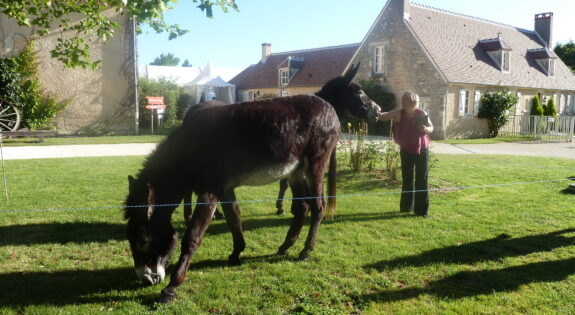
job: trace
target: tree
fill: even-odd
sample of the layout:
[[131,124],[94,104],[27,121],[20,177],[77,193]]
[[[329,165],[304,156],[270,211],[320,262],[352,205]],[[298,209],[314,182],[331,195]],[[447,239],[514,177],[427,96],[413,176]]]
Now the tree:
[[182,92],[183,92],[182,88],[172,81],[162,78],[158,80],[152,80],[145,78],[141,78],[139,82],[139,94],[144,96],[140,98],[140,124],[143,126],[150,126],[151,111],[144,108],[147,104],[146,96],[160,96],[164,97],[164,104],[167,106],[164,114],[164,122],[163,127],[168,129],[174,126],[176,123],[178,112],[178,101]]
[[532,98],[531,103],[530,115],[535,115],[542,116],[544,112],[543,108],[541,104],[540,99],[538,95],[536,95]]
[[178,66],[179,62],[180,59],[176,57],[171,53],[169,53],[165,55],[163,53],[158,57],[156,57],[154,61],[149,64],[153,65],[164,66]]
[[[90,46],[85,39],[93,35],[103,42],[114,35],[120,25],[102,13],[110,9],[135,18],[138,24],[137,31],[141,34],[141,25],[148,25],[158,33],[167,32],[170,40],[189,32],[180,28],[177,24],[171,25],[167,24],[164,19],[164,13],[172,9],[171,5],[175,4],[177,0],[87,0],[78,1],[27,0],[0,0],[1,12],[17,21],[20,26],[28,27],[33,30],[33,36],[45,36],[53,29],[53,25],[57,25],[60,30],[55,47],[50,51],[52,58],[58,59],[67,67],[97,68],[101,61],[91,59]],[[198,8],[205,12],[207,17],[213,17],[213,6],[219,6],[224,13],[228,13],[228,8],[238,9],[234,0],[191,0],[198,4]],[[79,22],[72,19],[75,13],[83,17]],[[73,36],[65,35],[68,31],[73,32]]]
[[555,46],[554,51],[559,57],[567,66],[571,68],[571,70],[575,72],[575,44],[572,40],[567,43],[563,44],[559,44],[559,43]]
[[478,116],[480,118],[484,118],[488,120],[489,134],[489,138],[497,137],[499,130],[509,121],[508,111],[512,109],[518,101],[518,97],[510,93],[509,90],[505,90],[497,92],[488,92],[482,96]]
[[185,59],[181,66],[184,67],[192,67],[192,64],[187,60],[189,59]]
[[557,110],[555,106],[553,97],[551,97],[547,102],[546,106],[544,106],[543,111],[543,115],[546,116],[556,116],[557,114]]

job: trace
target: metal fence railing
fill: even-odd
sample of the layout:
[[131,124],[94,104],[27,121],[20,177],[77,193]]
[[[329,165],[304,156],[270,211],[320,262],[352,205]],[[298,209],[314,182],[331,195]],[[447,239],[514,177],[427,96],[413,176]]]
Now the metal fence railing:
[[573,142],[575,127],[575,116],[559,116],[553,117],[549,116],[527,115],[512,115],[507,123],[499,132],[499,134],[504,135],[520,136],[531,137],[538,140],[560,142]]

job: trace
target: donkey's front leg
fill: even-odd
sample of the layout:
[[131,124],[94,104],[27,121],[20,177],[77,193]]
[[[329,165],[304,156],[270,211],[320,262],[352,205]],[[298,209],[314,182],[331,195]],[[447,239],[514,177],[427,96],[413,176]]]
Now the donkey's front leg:
[[183,206],[184,210],[184,218],[185,222],[189,222],[192,215],[192,192],[188,193],[186,193],[183,200],[184,204]]
[[276,201],[276,209],[277,207],[276,215],[285,215],[285,212],[283,208],[283,203],[285,195],[286,192],[289,186],[288,184],[288,180],[289,179],[285,178],[279,181],[279,190],[278,197]]
[[159,302],[164,303],[168,302],[176,297],[176,289],[184,280],[191,261],[192,256],[200,245],[204,235],[212,219],[212,216],[218,201],[214,195],[207,193],[198,193],[198,202],[190,220],[182,240],[181,249],[181,253],[176,267],[171,276],[170,281],[167,287],[163,289],[160,297]]

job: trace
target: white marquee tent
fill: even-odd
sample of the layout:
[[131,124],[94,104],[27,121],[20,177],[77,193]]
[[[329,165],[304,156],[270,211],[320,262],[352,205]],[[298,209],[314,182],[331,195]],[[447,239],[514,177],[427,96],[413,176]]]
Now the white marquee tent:
[[227,104],[235,103],[235,85],[228,83],[213,71],[211,63],[209,61],[197,77],[191,81],[183,85],[184,91],[192,96],[191,105],[197,104],[203,101],[210,101],[216,99]]

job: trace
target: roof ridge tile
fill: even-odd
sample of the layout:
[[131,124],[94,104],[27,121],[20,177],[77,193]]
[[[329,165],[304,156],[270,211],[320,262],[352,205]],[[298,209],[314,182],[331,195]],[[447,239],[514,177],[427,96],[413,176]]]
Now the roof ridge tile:
[[411,2],[412,6],[428,10],[451,15],[465,18],[481,22],[488,23],[509,28],[515,29],[528,32],[534,33],[534,30],[529,30],[503,23],[474,16],[469,15],[444,9],[438,8],[431,6],[419,3]]

